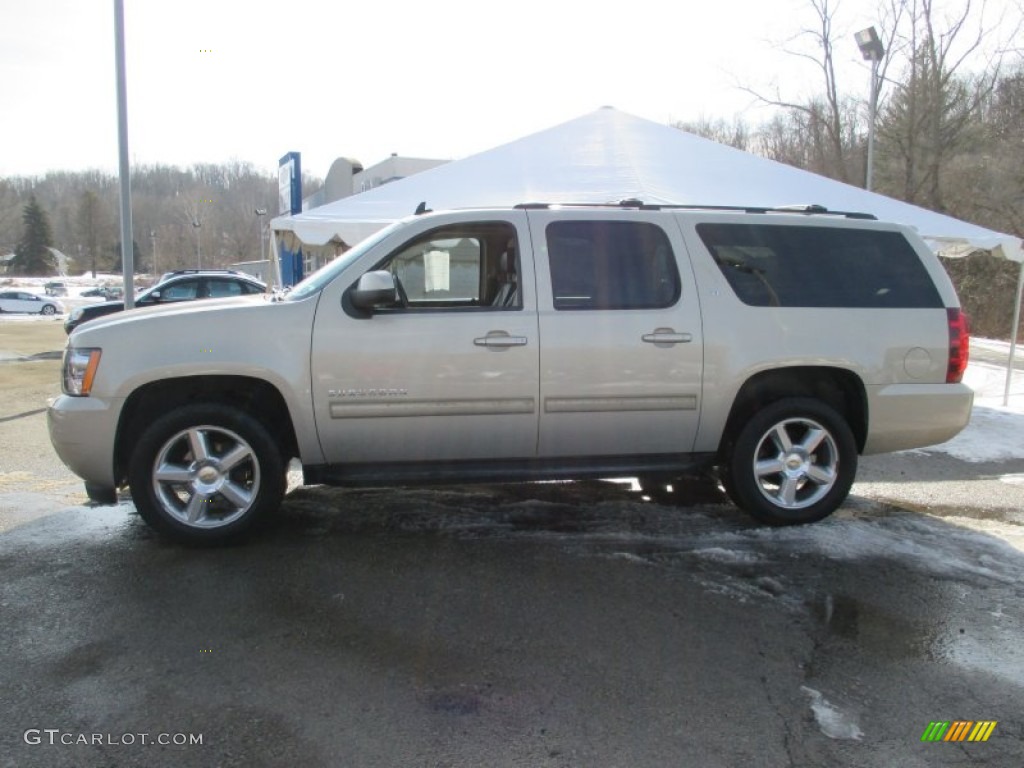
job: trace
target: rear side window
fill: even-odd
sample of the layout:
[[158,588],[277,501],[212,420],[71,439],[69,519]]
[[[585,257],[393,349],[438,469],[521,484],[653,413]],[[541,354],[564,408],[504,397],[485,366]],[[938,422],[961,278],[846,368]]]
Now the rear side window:
[[644,222],[601,221],[561,221],[549,223],[546,234],[555,310],[620,309],[656,309],[671,306],[678,300],[681,290],[679,274],[667,236],[659,226]]
[[197,299],[198,294],[198,280],[181,280],[162,289],[160,293],[160,300],[165,302]]
[[208,294],[209,298],[230,297],[244,295],[256,292],[253,286],[242,282],[228,279],[208,278],[207,283]]
[[941,297],[917,254],[901,233],[841,228],[706,223],[697,225],[697,232],[739,299],[751,306],[872,308],[942,308]]

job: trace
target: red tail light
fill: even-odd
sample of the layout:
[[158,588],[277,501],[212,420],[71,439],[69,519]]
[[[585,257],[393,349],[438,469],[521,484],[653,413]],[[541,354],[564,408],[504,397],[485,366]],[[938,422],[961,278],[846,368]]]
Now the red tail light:
[[949,356],[946,383],[960,383],[968,363],[969,353],[969,318],[958,308],[947,308],[949,335]]

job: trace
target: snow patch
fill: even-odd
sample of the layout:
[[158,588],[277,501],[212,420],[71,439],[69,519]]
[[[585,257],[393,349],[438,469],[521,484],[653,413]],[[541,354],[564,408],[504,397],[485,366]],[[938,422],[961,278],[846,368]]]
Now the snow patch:
[[800,690],[811,698],[810,706],[819,727],[824,734],[830,738],[844,740],[859,740],[864,736],[856,720],[852,715],[845,713],[825,699],[820,692],[802,685]]
[[938,446],[928,447],[927,452],[942,452],[967,462],[1005,461],[1024,458],[1024,415],[1015,407],[1009,408],[981,405],[976,401],[968,426],[958,435],[951,440]]
[[867,516],[848,517],[837,516],[813,525],[782,528],[759,527],[742,529],[668,532],[653,538],[665,549],[671,539],[680,555],[701,557],[718,564],[739,566],[770,563],[776,560],[812,554],[838,562],[853,562],[877,558],[884,558],[938,578],[1015,584],[1024,581],[1024,533],[1018,525],[973,518],[945,517],[941,520],[913,514],[902,514],[881,517]]
[[651,565],[651,561],[633,553],[621,551],[623,552],[614,552],[609,555],[609,559],[621,560],[637,564],[646,565]]
[[765,546],[774,546],[777,552],[783,549],[796,553],[814,551],[833,559],[850,561],[876,557],[883,557],[910,564],[919,571],[941,577],[961,579],[968,575],[1007,584],[1016,583],[1024,579],[1024,569],[1019,552],[1005,542],[995,541],[985,533],[949,525],[952,521],[938,522],[930,518],[907,515],[876,520],[830,521],[797,529],[760,529],[751,532],[751,538],[763,541]]
[[[1024,458],[1024,371],[1016,370],[1012,374],[1007,407],[1003,405],[1006,383],[1007,367],[983,362],[970,362],[962,381],[975,392],[975,401],[970,423],[960,434],[945,443],[927,448],[926,452],[942,452],[968,462],[1001,461]],[[971,345],[1009,355],[1009,343],[995,340],[972,338]]]
[[760,554],[751,551],[727,549],[720,547],[710,547],[706,548],[690,550],[690,554],[719,563],[728,564],[752,564],[760,562],[763,560]]

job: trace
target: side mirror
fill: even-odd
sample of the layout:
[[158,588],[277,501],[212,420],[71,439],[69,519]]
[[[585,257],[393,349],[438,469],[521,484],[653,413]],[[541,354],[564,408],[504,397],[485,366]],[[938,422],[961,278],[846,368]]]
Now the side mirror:
[[398,299],[397,287],[394,276],[390,272],[381,270],[365,273],[360,278],[350,294],[352,305],[359,309],[369,312],[378,307],[394,305]]
[[154,301],[160,301],[161,297],[161,291],[157,290],[159,291],[155,291],[150,294],[150,298]]

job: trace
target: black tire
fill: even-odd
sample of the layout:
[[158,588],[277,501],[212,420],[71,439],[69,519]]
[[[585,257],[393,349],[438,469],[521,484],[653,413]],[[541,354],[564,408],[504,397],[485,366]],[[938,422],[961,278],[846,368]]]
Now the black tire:
[[128,477],[134,503],[142,518],[158,531],[180,542],[194,544],[218,543],[239,537],[261,518],[279,508],[285,489],[285,468],[279,447],[262,424],[238,409],[226,405],[198,404],[176,408],[147,427],[133,450]]
[[52,316],[56,314],[56,306],[49,304],[45,304],[41,310],[41,314],[48,316]]
[[722,483],[735,503],[760,522],[775,525],[803,524],[821,520],[837,509],[847,497],[856,474],[858,455],[855,441],[849,425],[833,408],[821,401],[809,398],[789,398],[772,403],[757,412],[735,437],[723,476],[727,479]]

